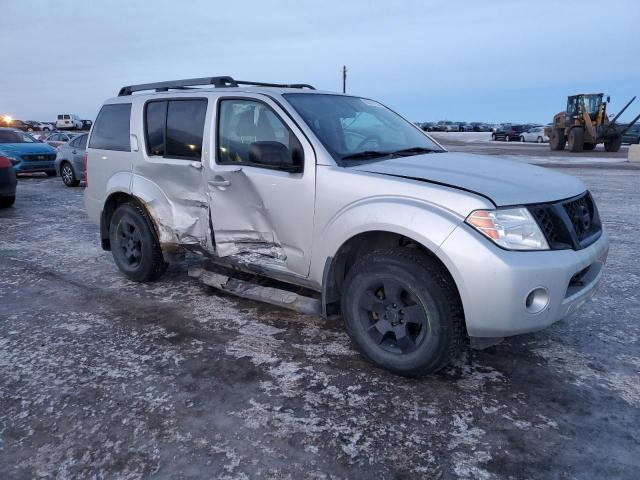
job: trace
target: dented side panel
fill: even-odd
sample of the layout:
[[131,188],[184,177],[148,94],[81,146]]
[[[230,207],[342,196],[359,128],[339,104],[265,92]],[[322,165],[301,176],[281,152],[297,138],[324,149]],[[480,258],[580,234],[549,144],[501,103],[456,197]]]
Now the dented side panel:
[[[221,165],[216,163],[214,154],[215,144],[211,152],[210,167],[207,171],[207,188],[217,256],[232,257],[236,261],[256,264],[267,268],[281,270],[307,277],[309,270],[313,233],[315,202],[315,154],[311,145],[297,126],[277,104],[265,96],[237,93],[232,98],[241,97],[266,103],[285,122],[301,143],[304,153],[304,169],[302,173],[293,173],[245,165]],[[218,101],[228,96],[220,93]]]
[[[139,148],[139,160],[135,162],[133,168],[132,193],[144,203],[150,214],[155,225],[163,249],[178,245],[198,246],[206,250],[213,251],[209,229],[209,201],[205,186],[204,165],[207,161],[210,144],[211,115],[212,101],[208,100],[207,115],[203,134],[202,157],[201,161],[161,157],[148,155],[145,140],[143,112],[146,98],[136,99],[132,111],[132,133],[136,135]],[[153,97],[157,100],[163,97]]]

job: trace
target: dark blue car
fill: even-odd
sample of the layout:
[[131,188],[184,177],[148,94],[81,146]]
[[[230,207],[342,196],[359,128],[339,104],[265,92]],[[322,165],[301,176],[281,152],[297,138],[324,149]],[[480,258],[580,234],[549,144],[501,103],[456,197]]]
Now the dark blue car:
[[56,176],[56,171],[55,166],[56,150],[49,145],[41,142],[24,132],[9,128],[0,128],[0,155],[9,159],[13,165],[15,173],[45,172],[48,176]]

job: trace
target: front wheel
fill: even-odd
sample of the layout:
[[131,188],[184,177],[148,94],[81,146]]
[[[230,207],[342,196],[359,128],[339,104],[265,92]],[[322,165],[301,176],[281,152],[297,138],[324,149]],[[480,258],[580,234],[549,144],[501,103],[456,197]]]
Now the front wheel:
[[381,367],[401,375],[414,377],[433,373],[444,367],[459,354],[464,336],[463,315],[458,293],[448,272],[433,258],[422,252],[406,248],[395,248],[374,251],[361,257],[350,270],[345,281],[342,298],[342,308],[348,334],[366,359]]
[[521,142],[525,142],[525,140],[524,136],[520,136],[520,140]]
[[139,206],[133,203],[126,203],[119,206],[114,213],[110,223],[109,234],[110,244],[114,260],[119,269],[130,279],[139,282],[151,281],[160,277],[166,270],[168,266],[164,261],[158,240],[144,210]]
[[537,143],[543,143],[543,138],[539,136],[538,138],[537,136]]
[[605,151],[610,152],[617,152],[620,150],[622,143],[622,137],[615,137],[617,138],[607,141],[604,142]]
[[566,143],[566,137],[563,129],[559,128],[554,128],[551,132],[549,144],[550,144],[550,149],[554,151],[559,151],[564,150]]

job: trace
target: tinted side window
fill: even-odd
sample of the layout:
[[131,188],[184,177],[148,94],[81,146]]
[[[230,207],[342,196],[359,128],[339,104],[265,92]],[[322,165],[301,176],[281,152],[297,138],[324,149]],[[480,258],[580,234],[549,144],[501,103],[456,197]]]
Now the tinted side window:
[[77,138],[76,138],[69,142],[70,147],[71,146],[74,147],[78,147],[78,143],[79,139]]
[[87,140],[88,136],[86,135],[84,135],[80,137],[77,147],[84,150],[85,149],[86,149]]
[[288,148],[291,152],[293,164],[299,166],[302,162],[302,148],[297,138],[273,111],[264,103],[248,100],[230,99],[220,101],[218,124],[218,152],[217,161],[221,164],[244,164],[251,165],[249,158],[249,151],[253,142],[279,142]]
[[149,155],[163,156],[165,152],[165,141],[164,137],[166,121],[167,101],[155,101],[147,103],[145,110],[145,126],[147,149]]
[[130,151],[130,118],[131,104],[115,104],[103,106],[96,120],[89,144],[89,148],[122,151]]
[[202,144],[207,105],[207,100],[180,100],[180,101],[168,101],[165,141],[165,156],[172,157],[195,159],[201,159]]

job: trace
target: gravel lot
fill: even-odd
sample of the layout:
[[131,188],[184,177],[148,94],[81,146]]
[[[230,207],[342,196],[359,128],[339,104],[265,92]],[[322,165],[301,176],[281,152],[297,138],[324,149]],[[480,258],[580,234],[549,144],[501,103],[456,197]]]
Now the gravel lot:
[[187,277],[187,264],[173,267],[159,282],[143,285],[130,282],[118,273],[109,253],[100,250],[97,228],[85,218],[81,188],[64,188],[59,178],[20,178],[16,206],[0,214],[0,478],[272,478],[276,479],[373,478],[589,479],[638,478],[640,463],[640,306],[639,171],[614,168],[571,168],[591,188],[612,241],[601,291],[576,314],[539,333],[512,338],[483,352],[467,352],[461,361],[443,373],[419,380],[405,380],[370,366],[358,356],[339,323],[301,315],[218,293]]

